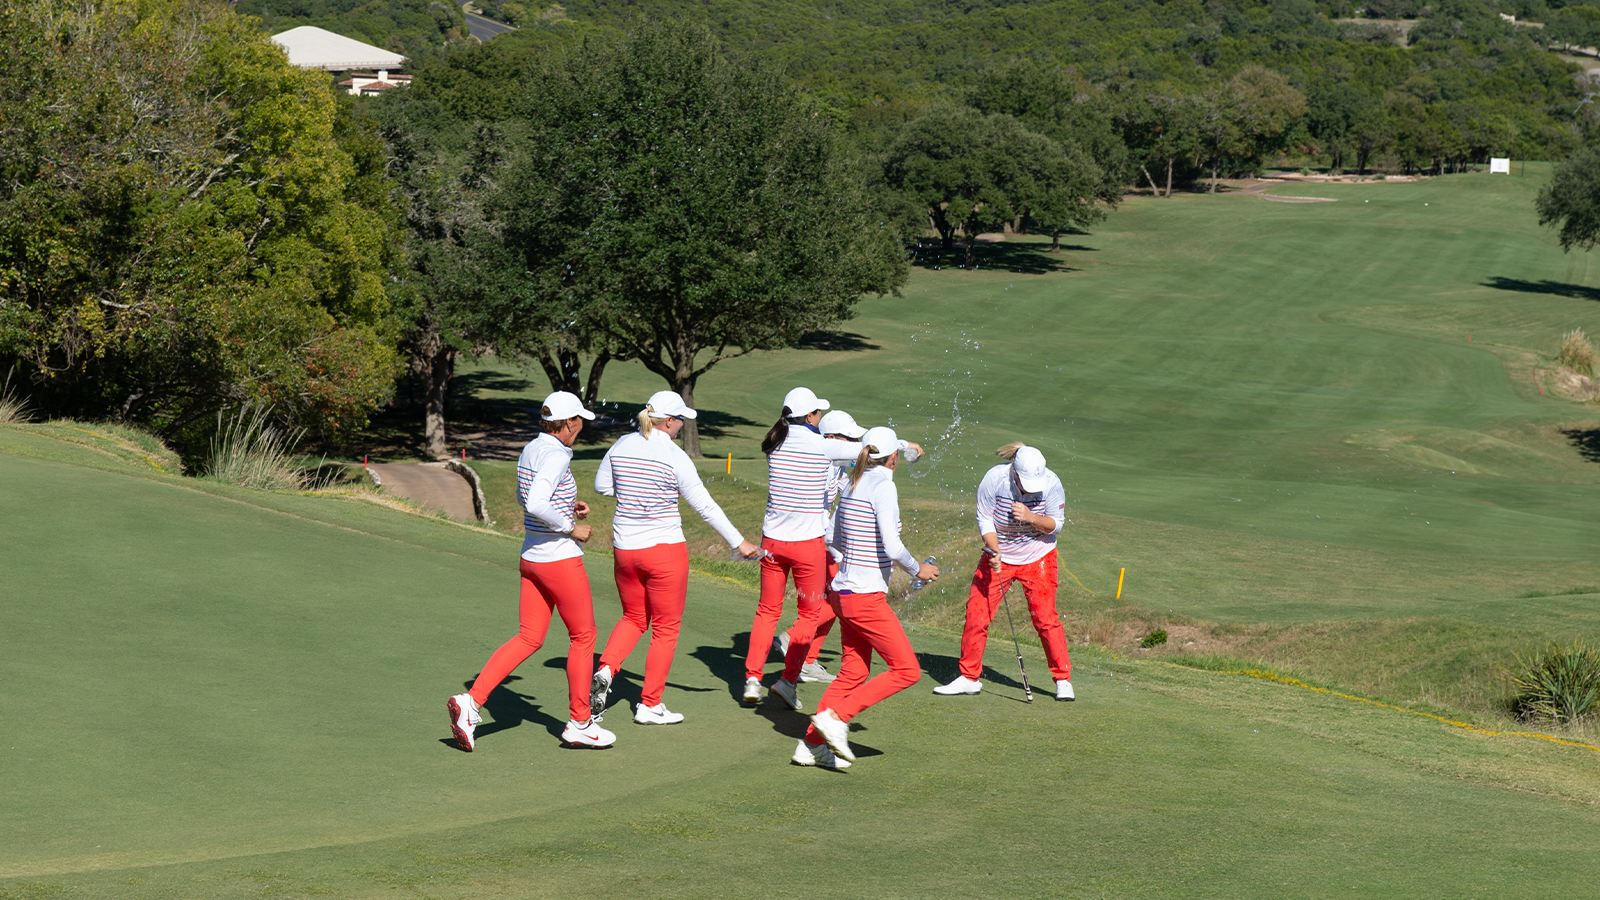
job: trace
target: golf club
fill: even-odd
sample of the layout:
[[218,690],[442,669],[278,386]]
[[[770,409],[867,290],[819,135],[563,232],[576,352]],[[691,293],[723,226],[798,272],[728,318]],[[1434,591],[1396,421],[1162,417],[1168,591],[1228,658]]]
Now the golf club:
[[1002,604],[1005,608],[1018,663],[1027,703],[1031,703],[1033,698],[1020,651],[1020,645],[1017,639],[1006,590],[1000,587],[1001,580],[997,572],[991,567],[991,575],[993,582],[992,590],[1000,588],[1002,598]]

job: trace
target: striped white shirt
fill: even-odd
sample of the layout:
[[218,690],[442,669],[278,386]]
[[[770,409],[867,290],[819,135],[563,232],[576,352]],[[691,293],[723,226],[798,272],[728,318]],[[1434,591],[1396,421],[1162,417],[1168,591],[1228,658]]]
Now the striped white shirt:
[[869,593],[886,592],[888,577],[896,563],[914,576],[919,570],[919,563],[901,541],[897,489],[893,481],[893,470],[879,465],[867,471],[853,490],[848,488],[840,497],[834,524],[833,544],[842,554],[839,571],[832,581],[832,587],[839,592]]
[[522,449],[517,466],[517,495],[524,512],[525,535],[521,557],[531,562],[551,562],[583,555],[581,546],[571,538],[577,494],[575,482],[570,473],[572,450],[553,435],[542,433]]
[[612,540],[616,549],[637,550],[661,544],[685,543],[678,502],[681,495],[731,547],[737,547],[744,540],[703,485],[690,457],[663,431],[654,429],[648,439],[636,431],[619,438],[602,460],[594,482],[597,493],[617,498]]
[[824,536],[827,532],[829,489],[833,469],[832,462],[855,460],[863,448],[859,442],[826,439],[808,426],[791,423],[785,441],[769,455],[769,496],[763,524],[763,535],[774,540],[797,542]]
[[[1056,549],[1057,537],[1064,523],[1065,498],[1062,483],[1054,473],[1046,469],[1047,485],[1042,492],[1030,494],[1021,492],[1013,480],[1011,464],[1005,463],[994,467],[986,473],[977,490],[976,516],[980,534],[995,533],[999,544],[1001,561],[1013,565],[1023,565],[1037,561]],[[1020,501],[1035,514],[1052,518],[1056,524],[1054,530],[1047,534],[1040,533],[1014,517],[1011,506],[1014,501]]]

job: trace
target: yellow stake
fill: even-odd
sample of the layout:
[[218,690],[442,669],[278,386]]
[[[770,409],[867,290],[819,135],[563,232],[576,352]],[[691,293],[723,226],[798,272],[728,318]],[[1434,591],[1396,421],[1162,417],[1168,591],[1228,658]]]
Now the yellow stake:
[[1126,571],[1125,567],[1119,570],[1119,577],[1116,594],[1116,599],[1120,601],[1125,573]]
[[732,456],[731,451],[728,455],[727,460],[726,473],[731,475],[731,466]]

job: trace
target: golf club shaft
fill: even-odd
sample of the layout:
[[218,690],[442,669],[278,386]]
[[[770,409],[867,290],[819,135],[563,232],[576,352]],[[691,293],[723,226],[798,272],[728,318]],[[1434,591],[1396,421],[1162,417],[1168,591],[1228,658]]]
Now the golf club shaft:
[[1015,650],[1027,702],[1032,702],[1032,695],[1025,668],[1014,626],[1014,622],[1009,607],[1007,595],[998,573],[992,571],[992,576],[995,580],[996,588],[1000,590],[1002,599],[1002,604],[1005,608]]

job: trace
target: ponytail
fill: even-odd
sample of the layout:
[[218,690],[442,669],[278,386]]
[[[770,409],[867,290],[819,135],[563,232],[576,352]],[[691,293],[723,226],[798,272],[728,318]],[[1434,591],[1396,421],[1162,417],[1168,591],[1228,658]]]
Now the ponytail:
[[995,451],[998,456],[1008,461],[1013,460],[1017,452],[1026,445],[1019,441],[1006,444]]
[[864,445],[862,450],[858,456],[850,477],[850,490],[854,491],[864,474],[870,469],[885,465],[887,460],[893,457],[876,458],[872,455],[878,452],[877,448],[872,445]]
[[647,405],[637,414],[637,419],[640,435],[648,439],[655,427],[654,422],[664,420],[664,417],[652,417],[649,415],[653,410],[652,406]]
[[761,447],[763,454],[770,455],[784,443],[787,437],[791,414],[789,407],[784,406],[780,417],[762,440]]

